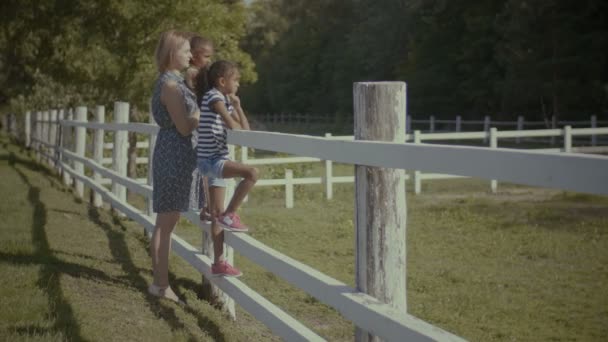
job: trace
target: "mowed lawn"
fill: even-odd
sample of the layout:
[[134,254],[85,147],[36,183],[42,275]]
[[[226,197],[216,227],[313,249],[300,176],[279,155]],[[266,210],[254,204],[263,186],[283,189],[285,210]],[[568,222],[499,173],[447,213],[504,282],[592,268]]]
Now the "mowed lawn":
[[[480,341],[604,341],[608,334],[608,198],[499,183],[499,194],[490,194],[488,181],[474,180],[425,181],[422,195],[408,194],[408,307],[410,313],[469,340]],[[207,340],[252,341],[277,339],[249,315],[239,309],[236,324],[224,319],[220,312],[195,297],[201,275],[174,256],[171,261],[172,278],[178,292],[189,301],[185,308],[146,296],[145,289],[151,278],[147,245],[140,226],[128,220],[118,220],[105,210],[92,209],[84,202],[79,201],[45,168],[39,168],[24,154],[5,142],[0,148],[0,213],[3,218],[0,234],[0,340]],[[257,187],[242,210],[242,219],[252,226],[251,235],[275,249],[350,285],[354,285],[354,197],[352,184],[335,185],[334,200],[326,201],[322,186],[297,186],[295,193],[295,209],[284,209],[284,193],[282,187]],[[237,250],[236,263],[244,272],[243,281],[329,340],[353,340],[353,326],[332,309],[283,281],[276,275],[239,256]],[[196,246],[200,245],[200,230],[182,221],[176,233]],[[347,174],[351,167],[336,166],[336,174]],[[280,171],[263,170],[267,174],[279,177]],[[302,167],[295,175],[307,173]]]

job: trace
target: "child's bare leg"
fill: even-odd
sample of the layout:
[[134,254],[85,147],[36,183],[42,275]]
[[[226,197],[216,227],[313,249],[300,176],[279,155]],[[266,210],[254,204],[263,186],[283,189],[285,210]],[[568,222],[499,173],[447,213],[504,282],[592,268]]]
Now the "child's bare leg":
[[239,163],[230,161],[226,161],[223,167],[223,178],[232,178],[239,177],[243,178],[236,188],[233,196],[225,212],[228,213],[236,212],[251,189],[257,181],[258,177],[258,171],[256,168]]
[[210,219],[210,207],[211,207],[210,203],[210,199],[208,181],[208,177],[204,176],[200,178],[202,179],[201,185],[204,198],[204,203],[203,207],[200,212],[199,217],[201,221],[211,220]]
[[225,187],[219,187],[211,186],[209,188],[210,202],[209,200],[210,208],[210,212],[212,219],[212,233],[214,253],[214,262],[217,263],[223,260],[223,254],[224,236],[223,229],[219,225],[217,219],[224,211]]

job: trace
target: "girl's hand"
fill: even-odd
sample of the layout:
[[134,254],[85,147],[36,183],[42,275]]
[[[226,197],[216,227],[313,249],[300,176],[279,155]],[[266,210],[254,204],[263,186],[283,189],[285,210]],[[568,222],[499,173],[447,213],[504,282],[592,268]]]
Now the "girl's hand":
[[228,97],[235,108],[236,107],[240,107],[241,103],[240,102],[240,98],[234,94],[229,94]]

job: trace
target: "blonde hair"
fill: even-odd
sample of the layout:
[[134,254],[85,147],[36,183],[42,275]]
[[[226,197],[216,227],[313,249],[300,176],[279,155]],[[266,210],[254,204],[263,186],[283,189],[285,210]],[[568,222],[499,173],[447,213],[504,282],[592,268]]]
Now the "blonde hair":
[[180,48],[182,44],[188,41],[188,36],[183,32],[174,30],[170,30],[162,33],[159,40],[155,53],[155,57],[157,69],[159,73],[166,71],[176,51]]

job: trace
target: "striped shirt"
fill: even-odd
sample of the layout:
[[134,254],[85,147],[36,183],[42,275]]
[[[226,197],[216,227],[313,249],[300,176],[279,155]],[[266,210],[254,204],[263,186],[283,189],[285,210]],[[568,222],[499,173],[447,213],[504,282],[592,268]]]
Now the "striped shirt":
[[197,150],[197,159],[209,159],[219,157],[223,157],[228,155],[227,138],[227,127],[220,114],[215,112],[211,106],[215,103],[221,100],[225,104],[228,112],[232,115],[234,111],[234,108],[227,97],[215,88],[213,88],[205,93],[199,105],[201,111],[197,132],[198,137]]

